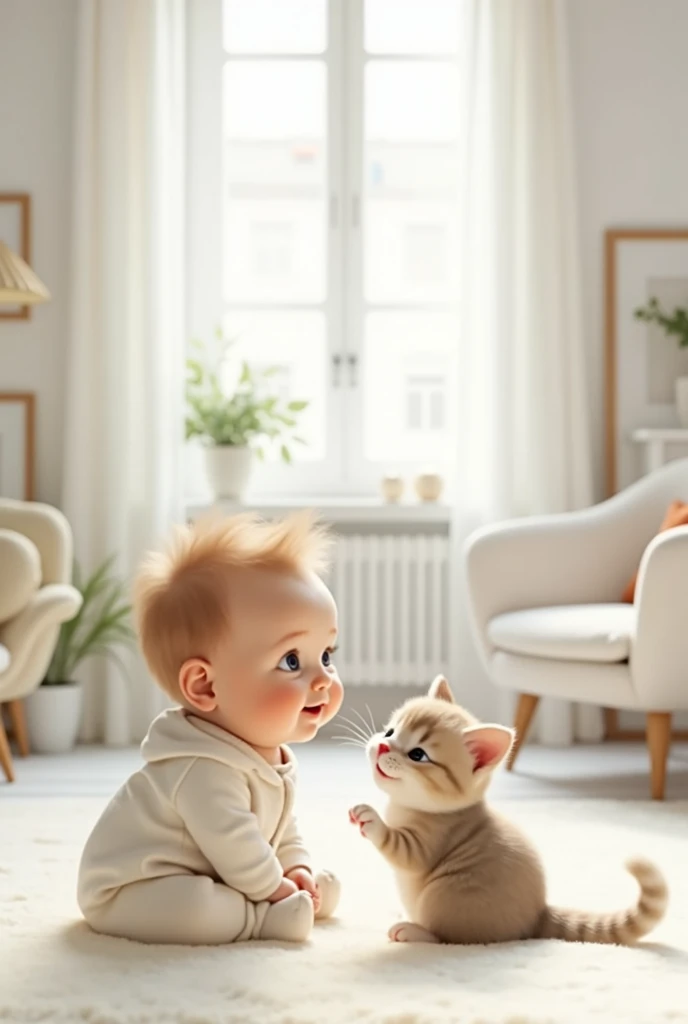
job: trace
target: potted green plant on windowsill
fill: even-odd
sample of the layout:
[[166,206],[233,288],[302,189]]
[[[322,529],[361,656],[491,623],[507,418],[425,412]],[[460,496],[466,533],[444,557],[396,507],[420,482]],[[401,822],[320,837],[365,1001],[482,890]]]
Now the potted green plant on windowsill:
[[193,342],[194,355],[187,359],[185,436],[187,440],[198,438],[203,443],[207,478],[216,499],[241,499],[250,480],[255,458],[263,458],[268,445],[278,444],[281,457],[286,463],[292,460],[290,444],[304,444],[305,440],[294,433],[300,415],[309,403],[301,400],[285,400],[273,393],[271,382],[280,368],[274,366],[261,370],[252,369],[245,360],[235,364],[234,384],[225,383],[232,377],[226,351],[232,343],[217,332],[217,345],[214,357],[201,342]]
[[[634,313],[636,319],[649,323],[656,323],[668,337],[674,337],[679,348],[688,348],[688,309],[680,307],[675,307],[672,313],[666,313],[662,308],[659,301],[656,297],[651,297],[646,306],[636,309]],[[688,376],[682,375],[675,378],[675,391],[677,414],[682,427],[688,428]]]
[[26,716],[32,749],[39,753],[65,753],[75,745],[81,719],[83,688],[75,676],[81,663],[93,657],[106,657],[116,662],[125,675],[126,671],[119,654],[121,648],[133,646],[135,633],[130,621],[131,605],[127,597],[126,585],[112,570],[114,557],[109,557],[84,581],[78,563],[73,566],[73,582],[83,598],[81,609],[72,620],[61,625],[57,644],[43,682],[25,701]]

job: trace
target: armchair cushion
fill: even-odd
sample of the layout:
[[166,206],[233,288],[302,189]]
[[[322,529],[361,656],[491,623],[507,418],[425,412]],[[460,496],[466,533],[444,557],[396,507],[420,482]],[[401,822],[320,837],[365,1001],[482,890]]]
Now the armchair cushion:
[[[678,500],[674,500],[669,506],[659,529],[660,533],[679,526],[688,525],[688,504]],[[633,577],[629,582],[623,594],[622,601],[633,604],[635,597],[635,593],[638,575],[637,570]]]
[[617,663],[628,661],[635,629],[635,608],[626,604],[583,604],[578,605],[539,607],[500,614],[491,619],[488,625],[488,637],[495,648],[512,654],[566,661]]
[[40,587],[41,581],[41,561],[39,552],[35,544],[26,536],[13,530],[0,528],[0,624],[9,621],[23,610]]

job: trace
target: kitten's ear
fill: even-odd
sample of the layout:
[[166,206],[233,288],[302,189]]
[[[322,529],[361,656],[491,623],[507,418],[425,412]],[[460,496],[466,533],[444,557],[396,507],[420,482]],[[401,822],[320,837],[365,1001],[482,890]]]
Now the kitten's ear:
[[494,768],[506,758],[510,751],[514,740],[515,734],[514,730],[500,725],[479,725],[463,729],[462,737],[466,747],[473,758],[474,763],[473,770],[475,772],[483,768]]
[[453,694],[446,678],[442,675],[437,675],[430,686],[428,693],[430,697],[451,703],[455,703]]

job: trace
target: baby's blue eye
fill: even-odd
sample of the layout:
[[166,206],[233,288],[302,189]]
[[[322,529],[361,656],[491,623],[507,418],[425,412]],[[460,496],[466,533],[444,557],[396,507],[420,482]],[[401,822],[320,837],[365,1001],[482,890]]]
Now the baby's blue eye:
[[298,655],[292,651],[283,656],[278,664],[277,668],[283,671],[292,672],[297,672],[300,668],[300,661]]
[[408,754],[409,759],[415,762],[429,761],[430,760],[428,756],[422,748],[417,747],[412,749]]
[[324,650],[321,661],[324,667],[329,667],[331,663],[331,652],[328,650]]

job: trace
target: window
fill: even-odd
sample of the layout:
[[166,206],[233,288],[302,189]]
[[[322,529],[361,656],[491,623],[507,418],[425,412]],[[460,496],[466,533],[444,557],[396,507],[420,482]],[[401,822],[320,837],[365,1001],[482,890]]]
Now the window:
[[[235,339],[238,352],[256,366],[279,365],[273,386],[310,403],[298,431],[309,443],[294,453],[298,463],[286,468],[273,461],[261,467],[258,488],[267,494],[377,493],[382,473],[392,467],[409,474],[428,461],[450,471],[458,325],[455,305],[458,237],[458,0],[193,0],[190,120],[199,115],[189,135],[209,156],[192,162],[190,190],[191,217],[201,217],[196,252],[201,262],[219,254],[221,273],[209,268],[202,286],[207,297],[213,281],[221,296],[221,315],[226,333]],[[216,4],[214,21],[204,11]]]

